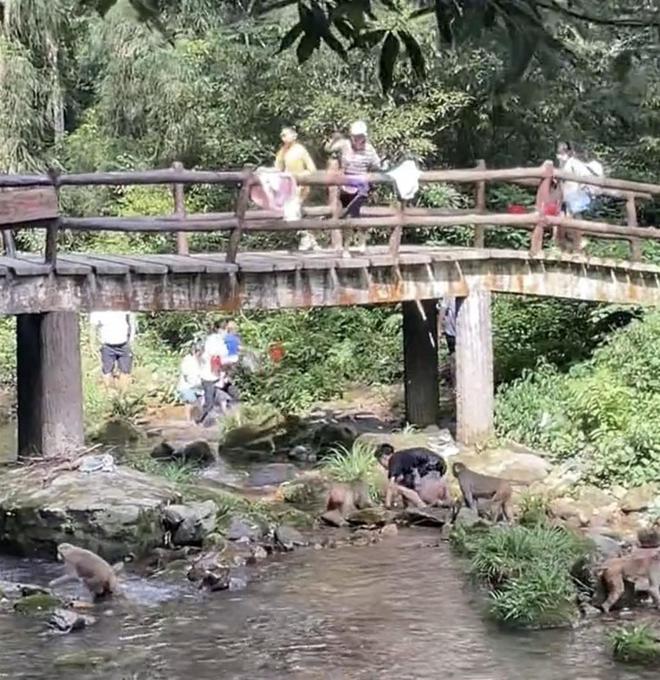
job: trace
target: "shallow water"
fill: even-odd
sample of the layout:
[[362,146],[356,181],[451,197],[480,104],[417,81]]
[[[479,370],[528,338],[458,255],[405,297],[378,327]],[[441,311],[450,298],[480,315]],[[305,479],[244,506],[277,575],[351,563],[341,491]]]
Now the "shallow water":
[[[394,678],[416,680],[446,678],[473,680],[640,680],[658,676],[614,665],[605,648],[605,629],[599,624],[574,631],[549,631],[524,634],[505,633],[483,620],[483,601],[466,582],[462,563],[451,555],[446,544],[437,545],[437,533],[426,530],[409,530],[374,546],[300,551],[267,564],[245,591],[198,595],[186,582],[170,585],[131,578],[125,585],[129,602],[112,604],[113,614],[99,608],[99,623],[85,631],[63,637],[47,634],[42,623],[10,613],[0,614],[0,678],[155,678],[172,680],[262,678],[266,680]],[[61,569],[58,565],[0,559],[2,578],[47,580]],[[61,667],[63,655],[81,651],[90,660],[106,650],[112,651],[95,669],[69,671]]]

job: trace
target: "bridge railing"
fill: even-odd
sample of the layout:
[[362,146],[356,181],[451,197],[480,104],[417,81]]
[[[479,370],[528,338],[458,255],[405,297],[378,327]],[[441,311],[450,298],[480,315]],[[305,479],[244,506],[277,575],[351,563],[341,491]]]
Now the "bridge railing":
[[[332,164],[328,170],[296,176],[299,185],[327,187],[329,201],[323,206],[304,206],[302,219],[287,222],[276,212],[249,209],[249,189],[257,179],[253,169],[234,171],[188,170],[176,162],[171,169],[72,174],[0,175],[0,225],[7,255],[15,256],[11,230],[27,227],[46,228],[45,262],[56,263],[58,234],[61,230],[177,233],[177,253],[188,254],[187,233],[228,231],[226,261],[235,263],[243,233],[264,231],[286,232],[300,230],[331,231],[332,247],[343,248],[343,230],[386,229],[390,231],[389,250],[395,258],[398,254],[404,228],[474,226],[474,247],[484,247],[486,229],[508,227],[531,231],[530,253],[535,256],[542,250],[545,234],[552,231],[556,245],[563,249],[568,247],[566,232],[589,235],[595,238],[617,239],[629,242],[631,260],[641,260],[641,241],[660,240],[660,228],[637,226],[637,202],[660,194],[660,185],[597,176],[579,177],[556,168],[548,161],[538,167],[488,169],[481,160],[475,168],[425,171],[421,173],[420,184],[453,183],[474,185],[474,209],[459,210],[421,207],[399,200],[388,206],[364,206],[360,218],[343,218],[338,188],[347,181],[345,176]],[[173,193],[173,214],[145,217],[74,217],[63,215],[59,207],[59,192],[62,187],[129,185],[170,185]],[[597,187],[600,193],[626,202],[626,224],[614,224],[547,213],[547,208],[553,201],[553,187],[557,181],[570,181]],[[234,212],[186,214],[184,187],[199,184],[235,186],[238,190]],[[486,183],[513,183],[536,188],[536,200],[533,211],[520,214],[487,212]],[[374,173],[363,177],[373,185],[394,185],[393,179],[386,173]]]

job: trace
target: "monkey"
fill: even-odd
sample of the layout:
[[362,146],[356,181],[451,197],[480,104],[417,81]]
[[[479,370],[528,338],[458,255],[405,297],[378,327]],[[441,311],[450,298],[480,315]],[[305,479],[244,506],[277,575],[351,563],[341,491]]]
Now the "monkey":
[[53,588],[77,580],[82,581],[94,599],[99,599],[119,592],[119,584],[115,570],[102,558],[93,552],[67,543],[60,543],[57,549],[58,556],[65,564],[66,573],[50,582],[49,587]]
[[478,512],[478,499],[488,499],[491,503],[491,518],[497,522],[502,515],[509,522],[512,516],[510,505],[512,490],[511,483],[507,480],[470,471],[463,463],[457,462],[452,465],[452,471],[459,484],[465,505]]
[[329,491],[326,504],[326,512],[331,512],[339,509],[342,516],[345,517],[356,509],[361,509],[373,506],[369,493],[368,485],[364,480],[351,483],[341,483],[333,485]]
[[618,601],[625,591],[624,580],[637,583],[643,580],[648,583],[647,589],[656,607],[660,610],[660,549],[647,549],[638,550],[626,556],[611,558],[604,563],[600,576],[609,595],[602,605],[602,610],[608,614],[613,605]]
[[435,471],[430,472],[424,476],[421,476],[419,470],[415,468],[413,472],[415,491],[423,503],[432,506],[450,506],[452,501],[446,480]]

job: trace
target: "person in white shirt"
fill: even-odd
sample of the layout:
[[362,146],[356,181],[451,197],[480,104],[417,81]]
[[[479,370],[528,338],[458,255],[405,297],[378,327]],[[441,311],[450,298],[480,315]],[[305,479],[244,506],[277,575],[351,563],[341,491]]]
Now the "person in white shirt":
[[129,312],[121,311],[95,311],[90,316],[90,324],[100,344],[101,366],[104,382],[109,386],[113,383],[115,367],[119,370],[119,386],[125,386],[130,379],[133,363],[133,356],[131,345],[135,337],[137,328],[135,315]]
[[[594,197],[598,192],[598,187],[573,181],[566,180],[561,182],[562,206],[566,215],[580,220],[583,215],[591,206]],[[571,142],[559,142],[557,149],[557,160],[561,169],[578,177],[586,177],[591,176],[602,177],[604,173],[602,164],[595,160],[586,162],[579,158]],[[568,230],[565,235],[572,238],[574,247],[578,250],[583,250],[586,245],[580,232],[573,230]]]
[[197,341],[191,346],[190,350],[183,359],[181,363],[179,382],[177,388],[178,395],[185,405],[187,419],[191,422],[193,408],[197,403],[203,394],[202,381],[202,366],[204,346],[202,342]]
[[[212,411],[216,404],[217,391],[222,390],[228,381],[227,375],[225,370],[229,363],[229,352],[225,342],[225,333],[223,324],[217,322],[213,327],[212,331],[205,341],[201,365],[201,381],[204,397],[203,413],[197,421],[200,425]],[[220,405],[223,412],[227,404],[221,401]]]

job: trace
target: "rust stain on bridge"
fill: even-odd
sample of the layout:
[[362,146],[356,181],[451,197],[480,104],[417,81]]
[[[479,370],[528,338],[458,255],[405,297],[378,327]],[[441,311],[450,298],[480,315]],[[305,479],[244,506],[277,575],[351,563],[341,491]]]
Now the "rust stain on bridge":
[[392,304],[407,300],[466,295],[471,289],[486,289],[494,292],[651,305],[660,303],[659,268],[649,264],[545,254],[533,257],[521,251],[402,246],[402,259],[387,257],[384,247],[370,247],[366,255],[357,255],[352,263],[333,250],[310,253],[270,253],[240,253],[236,264],[225,263],[223,255],[158,256],[107,256],[62,254],[54,268],[37,261],[35,256],[0,257],[0,312],[5,313],[106,309],[129,309],[145,311],[272,309],[384,304]]

